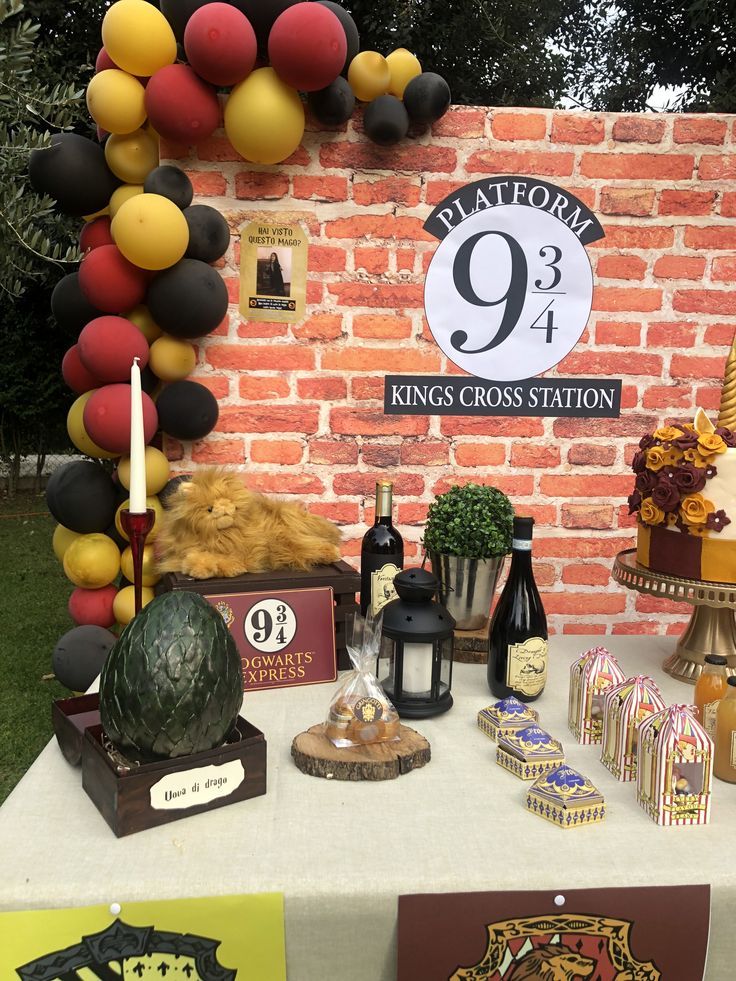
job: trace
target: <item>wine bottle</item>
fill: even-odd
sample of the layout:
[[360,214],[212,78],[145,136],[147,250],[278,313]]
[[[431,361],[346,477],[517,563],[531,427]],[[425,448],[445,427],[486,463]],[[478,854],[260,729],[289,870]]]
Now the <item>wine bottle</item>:
[[392,494],[393,486],[390,481],[381,480],[376,483],[375,523],[363,536],[361,552],[361,577],[360,610],[364,617],[368,611],[376,617],[386,603],[397,597],[392,581],[403,566],[403,539],[392,523]]
[[531,544],[534,519],[530,517],[513,517],[512,561],[508,578],[493,614],[489,635],[488,682],[493,694],[500,699],[512,695],[525,702],[533,701],[542,693],[546,682],[548,657],[547,644],[548,633],[545,613],[533,575],[531,559]]

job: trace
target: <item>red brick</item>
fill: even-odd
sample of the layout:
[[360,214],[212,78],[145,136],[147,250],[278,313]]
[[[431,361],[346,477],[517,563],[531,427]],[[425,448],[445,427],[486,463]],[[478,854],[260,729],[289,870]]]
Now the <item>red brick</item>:
[[659,355],[637,353],[633,359],[631,353],[585,351],[569,354],[560,364],[560,370],[567,373],[583,375],[587,374],[616,376],[625,375],[652,375],[656,377],[661,377],[663,364],[662,359]]
[[718,410],[720,407],[720,402],[721,388],[719,383],[710,388],[696,388],[694,404],[701,407],[705,410]]
[[611,578],[611,567],[593,563],[568,563],[563,568],[561,580],[565,583],[585,585],[604,585],[608,584]]
[[292,333],[298,339],[329,340],[334,340],[342,336],[342,317],[338,314],[316,314],[301,324],[292,327]]
[[554,586],[557,581],[557,577],[554,564],[550,563],[540,563],[533,560],[533,572],[536,583],[538,587],[549,587]]
[[572,622],[563,623],[562,633],[565,635],[582,635],[587,636],[602,635],[606,635],[606,625],[598,623],[591,623],[587,621],[581,621],[577,619]]
[[645,390],[642,403],[644,408],[655,409],[671,409],[676,408],[689,409],[693,394],[691,386],[680,386],[673,384],[658,386],[650,386]]
[[705,227],[690,225],[685,228],[685,246],[694,249],[716,249],[731,250],[736,249],[736,228],[731,224]]
[[651,188],[633,188],[605,187],[601,189],[600,209],[603,214],[619,215],[643,216],[652,214],[655,200],[655,191]]
[[622,387],[621,398],[621,409],[635,408],[638,404],[638,392],[635,385],[628,385],[624,384]]
[[319,377],[315,378],[297,378],[297,394],[301,399],[323,401],[335,401],[347,398],[347,380],[342,377]]
[[238,337],[250,338],[279,337],[287,336],[289,327],[285,324],[274,322],[251,321],[243,322],[241,321],[237,328],[237,333]]
[[308,278],[306,292],[306,303],[309,305],[317,305],[322,303],[324,298],[324,287],[322,281],[316,281]]
[[[377,481],[385,478],[385,474],[378,472],[357,472],[337,474],[333,480],[333,489],[336,494],[342,496],[363,496],[372,500],[375,498],[375,486]],[[421,475],[400,473],[393,476],[393,491],[395,496],[417,497],[421,496],[424,490],[424,479]]]
[[506,458],[506,449],[504,445],[496,443],[488,444],[481,444],[468,443],[456,445],[455,450],[455,463],[461,467],[491,467],[504,465]]
[[424,416],[385,416],[382,412],[348,408],[333,408],[330,412],[330,429],[334,434],[357,435],[367,436],[374,435],[391,435],[414,436],[426,434],[428,427],[428,418]]
[[558,523],[557,514],[557,507],[555,504],[547,505],[531,505],[523,504],[520,509],[522,516],[530,516],[534,518],[536,526],[557,527]]
[[681,603],[666,599],[644,594],[636,594],[635,605],[636,612],[651,613],[681,613],[683,608]]
[[273,399],[288,398],[290,394],[290,388],[287,380],[279,376],[258,376],[250,374],[239,378],[239,395],[241,399],[251,401],[268,401]]
[[550,176],[570,176],[574,170],[575,153],[565,152],[508,150],[501,151],[491,150],[482,150],[471,154],[464,168],[468,174],[478,173],[499,174],[528,174],[541,177]]
[[674,293],[673,302],[673,309],[680,312],[691,313],[706,313],[730,316],[736,313],[736,294],[730,290],[717,291],[713,290],[678,290]]
[[662,249],[670,247],[674,244],[674,228],[647,226],[639,226],[628,224],[604,226],[605,238],[591,244],[591,248],[609,249],[613,248],[626,249]]
[[487,476],[479,475],[469,475],[468,477],[460,476],[444,477],[437,481],[431,488],[433,494],[437,495],[447,492],[453,485],[462,485],[471,481],[475,483],[494,487],[513,498],[532,496],[534,488],[534,475],[516,475],[512,476],[498,475]]
[[595,466],[611,466],[614,462],[616,455],[616,447],[609,445],[600,445],[585,443],[576,443],[569,447],[567,458],[569,463],[574,465]]
[[441,418],[440,425],[442,435],[455,436],[488,436],[492,437],[511,436],[531,437],[545,435],[542,420],[535,417],[466,417],[446,416]]
[[[736,257],[731,256],[727,257],[714,257],[711,274],[712,281],[727,282],[734,282],[736,279]],[[705,265],[705,259],[702,259],[703,265]]]
[[354,401],[383,401],[384,389],[384,376],[364,377],[356,376],[351,379],[350,386],[350,390],[351,396]]
[[210,171],[186,170],[185,172],[192,184],[195,196],[224,196],[227,191],[227,182],[223,174],[218,171]]
[[426,186],[425,196],[427,204],[436,205],[447,196],[455,192],[466,185],[466,181],[433,180],[429,179]]
[[612,634],[617,635],[654,635],[658,634],[660,625],[658,621],[651,621],[641,620],[633,622],[623,622],[616,620],[612,626]]
[[[613,507],[609,505],[563,504],[561,510],[561,522],[563,527],[574,529],[610,529],[613,525]],[[633,475],[629,482],[633,487]]]
[[551,134],[551,142],[566,143],[580,145],[602,143],[605,133],[605,122],[603,117],[589,115],[578,110],[572,110],[565,112],[558,112],[553,115]]
[[348,178],[335,176],[319,177],[299,175],[293,177],[293,198],[327,202],[335,202],[346,201],[348,196]]
[[373,443],[365,442],[360,449],[362,463],[366,466],[371,467],[394,468],[399,467],[401,456],[401,448],[399,443],[395,444]]
[[308,267],[310,272],[337,272],[345,270],[346,266],[347,255],[346,250],[342,248],[317,244],[310,244],[308,251]]
[[356,247],[354,251],[354,261],[356,270],[363,269],[369,273],[380,274],[387,272],[389,263],[389,256],[388,249],[384,248],[360,248]]
[[362,346],[338,350],[325,350],[322,355],[322,368],[328,370],[373,372],[377,371],[396,372],[433,373],[439,370],[440,362],[439,354],[433,351],[422,352],[409,349],[369,348]]
[[638,347],[641,339],[641,325],[638,323],[598,321],[595,327],[595,337],[597,345],[611,345],[629,347]]
[[665,130],[665,120],[661,118],[655,118],[644,115],[634,115],[630,116],[620,116],[615,119],[613,127],[613,139],[620,142],[647,143],[658,143],[662,140]]
[[528,445],[518,442],[511,445],[511,466],[541,468],[546,468],[558,466],[560,462],[560,449],[556,446],[534,444]]
[[483,137],[485,130],[486,110],[472,107],[453,106],[445,115],[432,125],[432,137],[448,137],[478,139]]
[[192,447],[192,460],[198,463],[214,465],[226,465],[241,464],[245,462],[245,453],[243,439],[209,439],[194,443]]
[[274,473],[268,473],[249,471],[245,477],[246,485],[252,490],[268,494],[315,494],[322,495],[325,490],[324,483],[318,478],[312,475],[285,472],[281,470]]
[[227,289],[229,304],[237,304],[239,301],[239,288],[240,284],[238,276],[223,276],[223,281]]
[[704,115],[691,117],[679,117],[674,120],[673,139],[675,143],[684,144],[711,144],[716,145],[723,144],[725,139],[727,126],[725,120]]
[[360,519],[359,507],[357,503],[343,502],[310,502],[308,509],[311,513],[319,515],[339,525],[350,525],[357,524]]
[[242,158],[230,143],[226,137],[212,136],[198,143],[196,150],[197,156],[200,161],[237,161],[242,164]]
[[712,155],[704,154],[701,158],[698,173],[699,179],[705,181],[728,181],[736,179],[736,154],[724,154]]
[[681,322],[655,322],[649,324],[647,331],[646,348],[654,347],[677,348],[694,347],[698,325],[693,323]]
[[408,338],[412,332],[412,323],[410,318],[390,315],[356,315],[353,319],[353,335],[357,337],[378,338]]
[[596,269],[598,277],[613,279],[643,280],[648,263],[641,257],[628,255],[603,255],[598,261]]
[[561,558],[566,559],[575,558],[614,557],[621,550],[629,546],[630,542],[629,538],[614,537],[592,536],[586,534],[581,537],[538,537],[535,541],[534,548],[537,558]]
[[655,277],[669,279],[701,279],[705,271],[706,259],[703,257],[677,256],[668,255],[659,257],[655,263],[653,272]]
[[197,375],[192,379],[207,389],[219,400],[228,397],[230,389],[230,382],[228,378],[220,376],[210,375]]
[[553,421],[553,432],[555,437],[560,438],[584,439],[591,438],[607,438],[619,436],[635,436],[638,440],[644,432],[652,431],[659,423],[657,415],[626,414],[617,418],[586,419],[574,418],[558,418]]
[[305,146],[301,145],[287,158],[282,162],[284,166],[308,166],[312,161],[311,155]]
[[250,448],[250,459],[256,463],[273,463],[287,465],[293,465],[301,462],[304,448],[302,443],[289,440],[252,440]]
[[670,372],[673,378],[692,378],[700,380],[708,378],[719,379],[723,377],[724,369],[724,358],[688,356],[673,354],[671,361]]
[[704,336],[704,342],[707,344],[730,347],[734,336],[736,333],[736,324],[726,324],[714,324],[707,326]]
[[387,214],[360,214],[325,222],[325,234],[331,238],[343,238],[352,241],[367,238],[409,240],[413,242],[419,239],[433,242],[434,238],[423,230],[423,222],[418,218],[408,216]]
[[543,474],[540,478],[540,491],[543,496],[571,498],[572,497],[627,497],[631,491],[632,480],[629,476],[601,475],[549,475]]
[[659,215],[710,215],[715,201],[715,192],[703,191],[672,190],[666,189],[661,192],[659,203]]
[[298,345],[274,344],[267,347],[251,345],[247,346],[220,344],[208,346],[206,352],[207,362],[218,368],[227,368],[240,371],[257,370],[277,370],[281,371],[298,370],[312,370],[315,366],[315,355],[313,350]]
[[418,504],[414,503],[410,504],[403,503],[399,503],[397,511],[397,524],[400,526],[420,526],[424,525],[427,519],[427,512],[428,506],[425,504]]
[[580,172],[584,177],[635,180],[686,180],[692,178],[694,163],[694,156],[689,154],[621,153],[616,154],[587,152],[583,154],[580,165]]
[[249,407],[221,406],[217,427],[219,432],[244,433],[292,432],[305,434],[315,433],[319,425],[319,405],[301,404],[297,406],[263,405]]
[[623,287],[598,287],[594,289],[593,302],[593,309],[600,311],[635,311],[650,312],[660,309],[662,302],[662,289]]
[[338,305],[390,309],[423,308],[423,286],[419,284],[350,282],[352,283],[327,283],[327,291],[336,298]]
[[404,441],[400,446],[400,457],[402,465],[413,466],[442,466],[449,463],[449,443],[432,441]]
[[567,614],[613,614],[622,612],[626,605],[626,597],[621,591],[614,593],[606,593],[598,591],[577,594],[567,591],[561,592],[542,592],[542,601],[547,615],[556,613]]
[[309,442],[309,459],[311,463],[327,465],[340,464],[357,464],[359,451],[356,443],[351,440],[314,439]]
[[237,173],[235,177],[235,195],[238,199],[247,200],[270,200],[284,198],[289,193],[289,178],[283,175],[266,172],[249,171]]
[[547,115],[540,113],[530,112],[526,113],[518,112],[494,111],[492,118],[492,134],[495,139],[504,141],[543,140],[546,134],[547,124]]
[[416,254],[412,249],[398,249],[396,253],[396,266],[397,272],[406,271],[413,272]]
[[417,145],[409,146],[404,145],[383,147],[367,142],[333,142],[323,144],[320,148],[319,157],[321,165],[326,168],[339,168],[358,171],[371,170],[382,170],[390,172],[447,173],[454,171],[457,161],[457,152],[450,147]]
[[724,192],[721,204],[721,215],[729,217],[736,217],[736,192]]
[[407,179],[395,178],[388,178],[371,181],[361,181],[353,184],[352,196],[355,203],[365,206],[388,203],[401,205],[407,207],[415,207],[420,201],[421,187],[419,183]]

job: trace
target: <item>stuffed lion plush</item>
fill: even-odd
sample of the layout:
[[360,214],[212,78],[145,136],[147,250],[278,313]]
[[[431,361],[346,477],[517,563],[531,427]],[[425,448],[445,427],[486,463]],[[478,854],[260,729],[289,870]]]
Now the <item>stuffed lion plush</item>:
[[341,536],[337,527],[325,519],[311,514],[301,504],[282,502],[248,490],[235,473],[215,468],[206,468],[196,472],[188,482],[181,483],[163,514],[160,530],[155,541],[159,573],[180,572],[197,579],[237,576],[246,573],[282,569],[309,570],[315,565],[332,563],[340,557],[339,544]]

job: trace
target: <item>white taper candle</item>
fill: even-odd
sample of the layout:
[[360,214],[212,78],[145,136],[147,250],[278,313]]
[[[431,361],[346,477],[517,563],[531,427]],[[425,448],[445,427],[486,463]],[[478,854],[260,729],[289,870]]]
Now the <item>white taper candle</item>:
[[134,358],[131,368],[131,414],[130,437],[130,497],[129,508],[132,513],[142,513],[146,511],[146,484],[145,461],[145,446],[142,401],[141,375],[138,363],[139,358]]

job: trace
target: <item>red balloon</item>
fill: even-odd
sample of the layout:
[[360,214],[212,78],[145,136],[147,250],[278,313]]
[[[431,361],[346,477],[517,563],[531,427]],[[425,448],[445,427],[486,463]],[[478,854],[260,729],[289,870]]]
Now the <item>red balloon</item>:
[[67,386],[79,395],[96,388],[100,387],[100,382],[82,363],[79,352],[79,348],[76,344],[65,353],[62,363],[62,375]]
[[105,216],[101,216],[85,224],[80,233],[80,248],[83,253],[87,252],[104,245],[114,244],[110,231],[111,222],[109,217]]
[[201,79],[188,65],[172,64],[161,69],[152,76],[146,89],[145,106],[149,121],[158,134],[169,140],[188,145],[197,144],[212,134],[220,124],[221,116],[219,104],[215,90]]
[[95,74],[108,69],[118,69],[119,67],[111,58],[104,47],[101,47],[98,53],[95,63]]
[[[84,408],[83,417],[84,427],[91,439],[103,449],[118,454],[128,454],[130,450],[130,411],[131,389],[129,384],[111,384],[100,388],[90,396]],[[144,391],[142,398],[144,429],[144,439],[147,444],[154,437],[158,424],[158,415],[154,402]]]
[[113,625],[116,619],[113,610],[113,603],[118,590],[113,584],[97,589],[75,588],[68,601],[68,612],[77,625],[94,625],[107,628]]
[[96,309],[109,313],[119,313],[133,308],[143,301],[150,278],[146,272],[129,262],[122,254],[115,244],[96,247],[84,257],[79,270],[79,285],[83,294]]
[[302,2],[288,8],[277,18],[270,32],[268,42],[268,52],[271,65],[283,81],[294,88],[307,92],[320,90],[331,84],[339,75],[343,67],[347,52],[347,42],[345,32],[338,18],[332,11],[318,3]]
[[226,3],[208,3],[194,12],[188,21],[184,34],[184,45],[188,61],[197,74],[215,86],[232,86],[244,79],[252,71],[257,55],[257,42],[254,30],[246,17],[240,10]]
[[103,383],[129,381],[131,366],[135,357],[139,357],[139,365],[142,370],[149,361],[149,347],[144,335],[131,321],[119,316],[103,316],[90,321],[80,333],[77,346],[82,364]]

